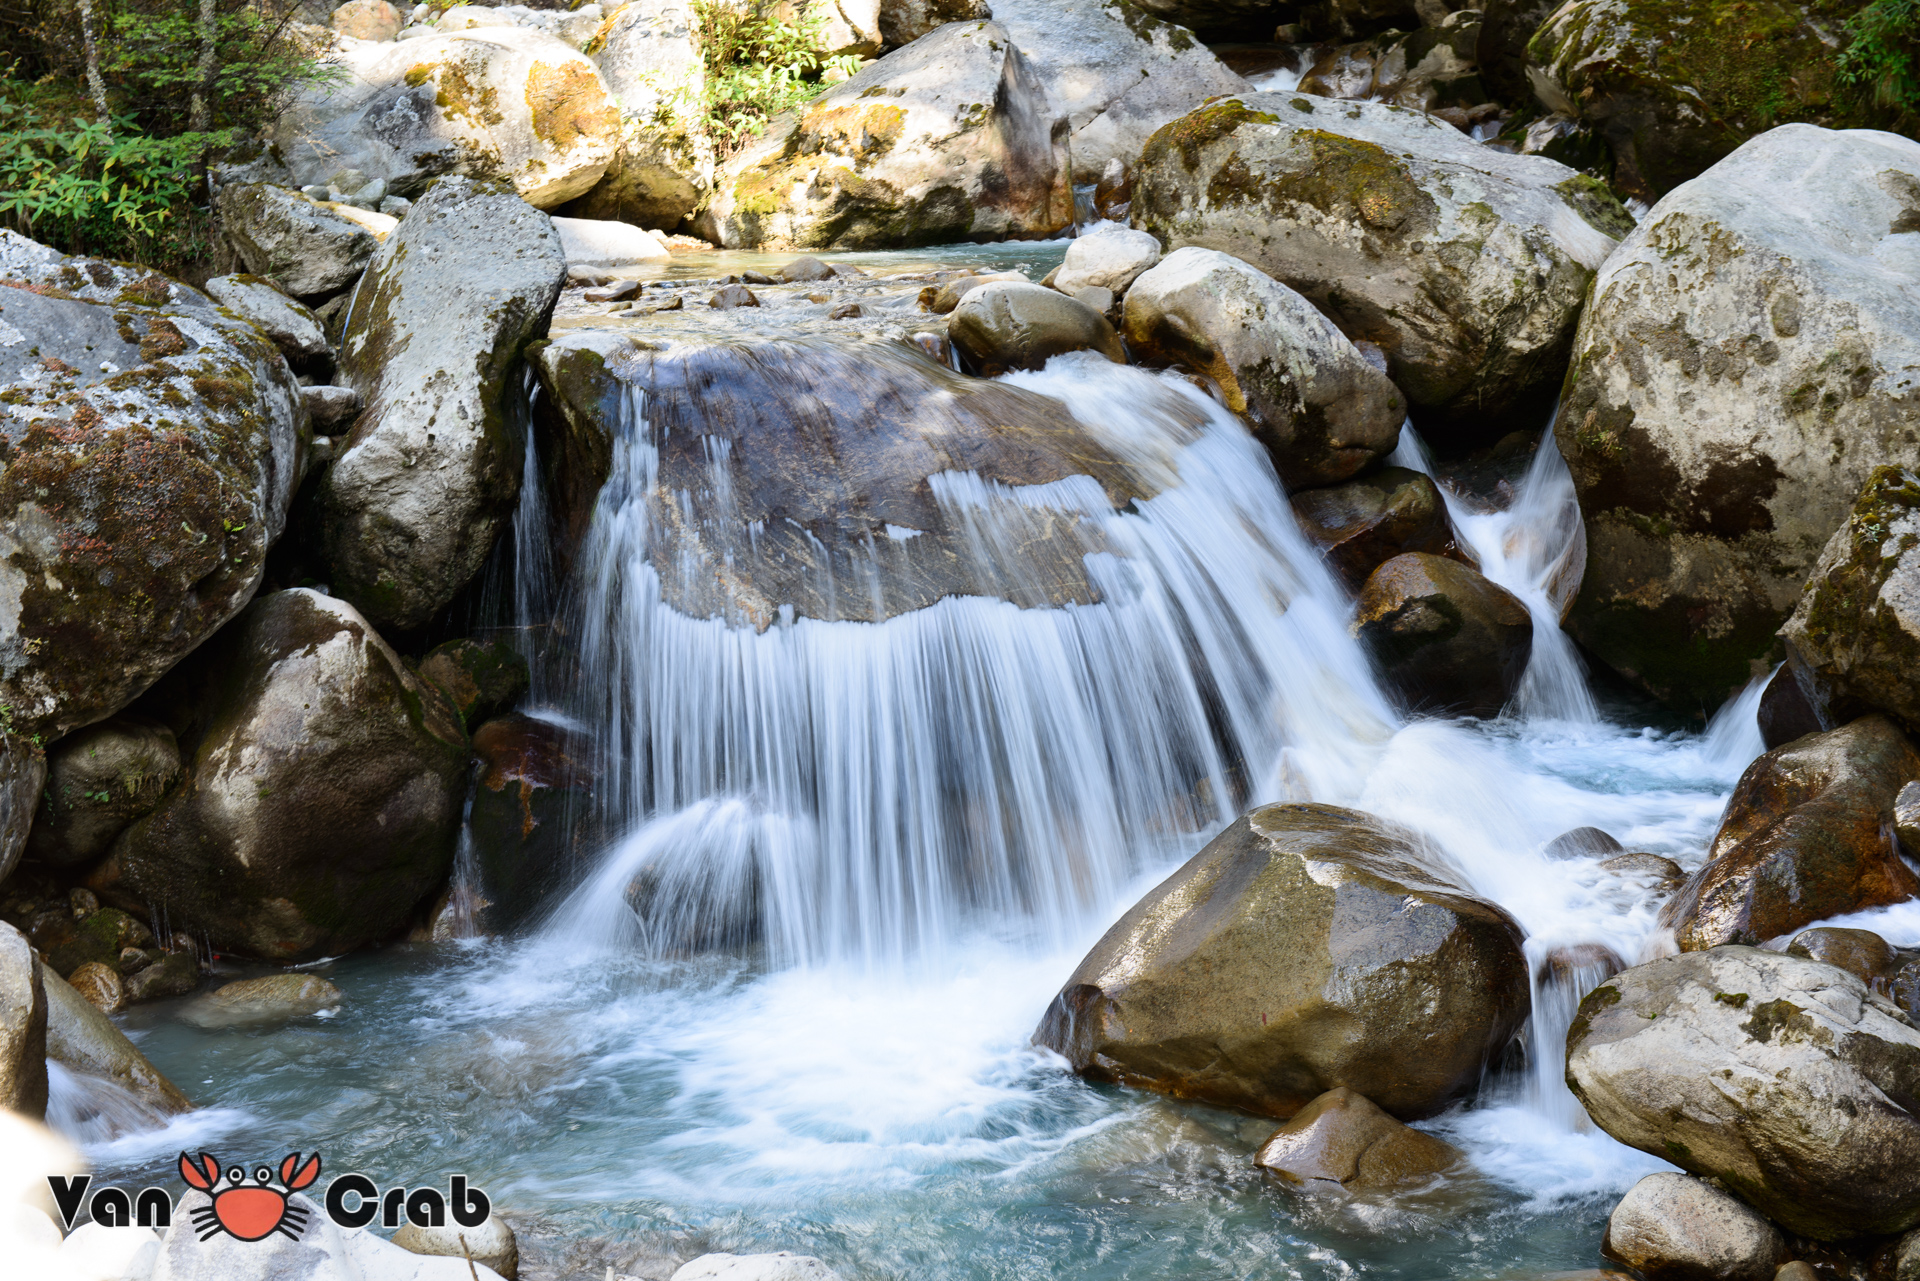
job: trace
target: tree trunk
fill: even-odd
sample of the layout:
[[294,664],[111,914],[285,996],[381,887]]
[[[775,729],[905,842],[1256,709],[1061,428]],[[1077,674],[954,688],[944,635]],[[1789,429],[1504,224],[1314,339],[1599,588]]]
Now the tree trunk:
[[191,132],[204,133],[211,129],[211,101],[217,64],[218,25],[216,0],[199,0],[199,29],[201,45],[197,68],[197,80],[191,96],[188,127]]
[[100,73],[91,0],[78,0],[86,64],[86,78],[89,90],[102,124],[111,127],[111,120],[104,82]]

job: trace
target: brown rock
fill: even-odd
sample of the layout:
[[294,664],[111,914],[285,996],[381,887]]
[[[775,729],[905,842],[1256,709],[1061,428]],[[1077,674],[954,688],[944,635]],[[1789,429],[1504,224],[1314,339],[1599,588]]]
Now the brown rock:
[[1547,857],[1562,859],[1608,856],[1624,852],[1624,847],[1611,834],[1593,826],[1582,826],[1565,832],[1548,842],[1543,851]]
[[145,718],[123,715],[89,726],[64,737],[48,753],[47,796],[28,840],[27,851],[40,862],[57,867],[80,866],[104,857],[114,837],[130,823],[152,811],[182,775],[181,757],[173,735],[165,726]]
[[1867,930],[1823,927],[1801,931],[1788,946],[1787,953],[1830,964],[1847,971],[1872,987],[1892,973],[1896,959],[1895,952],[1880,935]]
[[90,962],[77,968],[67,977],[70,985],[87,1001],[106,1014],[116,1013],[126,1005],[126,999],[123,981],[117,969],[98,962]]
[[1440,1175],[1463,1160],[1464,1154],[1446,1142],[1400,1123],[1357,1092],[1340,1086],[1314,1099],[1268,1139],[1254,1158],[1256,1166],[1277,1177],[1284,1185],[1308,1194],[1365,1191],[1388,1191]]
[[1673,928],[1682,950],[1697,950],[1723,943],[1757,944],[1837,914],[1904,901],[1920,893],[1920,881],[1899,856],[1890,821],[1895,793],[1920,774],[1920,754],[1891,721],[1875,714],[1828,733],[1803,738],[1763,755],[1747,768],[1731,797],[1710,850],[1711,858],[1667,905],[1662,920]]
[[202,976],[198,961],[190,951],[179,950],[163,953],[158,959],[126,977],[124,982],[127,1004],[133,1004],[185,995],[199,986]]
[[1521,601],[1460,562],[1424,553],[1408,553],[1390,559],[1375,570],[1361,589],[1354,630],[1376,659],[1394,691],[1411,707],[1491,717],[1498,713],[1517,688],[1531,652],[1532,621]]
[[421,663],[420,675],[444,693],[467,725],[477,725],[501,712],[527,691],[531,679],[527,663],[514,646],[506,640],[458,639],[435,647]]
[[379,42],[392,41],[406,23],[398,8],[386,0],[348,0],[333,11],[330,24],[335,32],[352,38]]
[[1648,853],[1638,852],[1615,856],[1601,861],[1599,867],[1618,876],[1652,879],[1659,881],[1670,887],[1676,887],[1686,879],[1686,872],[1674,860]]
[[491,929],[505,929],[524,917],[565,878],[572,856],[585,842],[592,798],[591,743],[553,724],[522,715],[508,715],[485,723],[474,732],[474,750],[483,770],[473,796],[469,825],[487,907],[485,925]]
[[1331,568],[1356,593],[1374,569],[1389,559],[1411,551],[1446,556],[1453,548],[1451,523],[1437,488],[1429,477],[1405,468],[1389,467],[1344,485],[1296,491],[1290,497],[1303,532],[1324,552]]
[[179,1016],[183,1021],[210,1028],[286,1021],[337,1008],[346,998],[337,986],[318,975],[287,973],[229,983],[190,1004]]
[[760,303],[756,295],[743,285],[726,285],[711,296],[708,303],[710,307],[721,310],[728,310],[744,307],[758,307]]

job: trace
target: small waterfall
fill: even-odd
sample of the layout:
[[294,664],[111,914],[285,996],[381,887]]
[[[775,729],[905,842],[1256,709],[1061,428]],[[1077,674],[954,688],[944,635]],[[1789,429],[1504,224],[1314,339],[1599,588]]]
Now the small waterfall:
[[48,1083],[47,1122],[50,1128],[78,1144],[89,1145],[107,1143],[127,1135],[162,1129],[169,1119],[118,1081],[73,1071],[50,1057],[47,1061]]

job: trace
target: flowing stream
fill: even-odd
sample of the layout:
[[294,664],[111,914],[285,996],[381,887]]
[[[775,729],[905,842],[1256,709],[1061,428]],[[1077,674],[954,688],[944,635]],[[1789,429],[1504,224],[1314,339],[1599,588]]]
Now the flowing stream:
[[[1557,621],[1585,559],[1571,485],[1550,434],[1505,512],[1448,496],[1459,538],[1535,617],[1534,657],[1515,705],[1496,721],[1403,720],[1387,702],[1346,625],[1351,603],[1302,536],[1263,452],[1234,418],[1179,379],[1071,356],[1009,380],[1060,400],[1110,452],[1165,486],[1120,512],[1084,477],[1013,491],[958,473],[935,478],[940,505],[968,534],[976,571],[1020,598],[1023,542],[1044,510],[1073,516],[1099,600],[1050,610],[962,597],[876,623],[781,618],[763,630],[686,617],[662,604],[647,404],[631,397],[609,482],[565,597],[583,651],[586,688],[538,690],[549,714],[591,729],[605,756],[603,793],[622,825],[597,870],[522,937],[410,946],[321,965],[350,996],[338,1015],[270,1030],[190,1028],[153,1005],[126,1016],[145,1053],[210,1107],[158,1131],[117,1132],[71,1099],[55,1110],[109,1175],[160,1178],[183,1145],[264,1157],[319,1147],[332,1171],[364,1169],[384,1183],[474,1179],[567,1276],[666,1275],[664,1260],[712,1249],[816,1252],[851,1278],[1499,1276],[1592,1267],[1610,1198],[1660,1163],[1593,1131],[1559,1079],[1566,1024],[1603,948],[1630,964],[1662,949],[1655,886],[1541,852],[1556,834],[1590,823],[1626,845],[1697,867],[1731,785],[1759,749],[1753,689],[1700,734],[1648,726],[1596,697]],[[1306,798],[1365,809],[1425,831],[1472,890],[1505,906],[1527,930],[1536,1004],[1525,1047],[1466,1106],[1427,1124],[1467,1148],[1482,1176],[1427,1202],[1309,1214],[1262,1184],[1249,1159],[1274,1124],[1078,1080],[1027,1042],[1045,1004],[1106,925],[1249,803]],[[1426,468],[1411,431],[1394,461]],[[714,443],[712,485],[727,484],[726,456]]]

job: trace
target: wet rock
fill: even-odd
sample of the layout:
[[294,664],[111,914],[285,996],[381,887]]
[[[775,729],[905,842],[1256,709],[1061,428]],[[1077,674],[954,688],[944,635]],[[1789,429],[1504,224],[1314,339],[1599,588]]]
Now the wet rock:
[[1387,561],[1372,572],[1361,590],[1353,628],[1379,666],[1390,687],[1411,707],[1479,716],[1495,716],[1517,690],[1531,652],[1532,621],[1523,603],[1459,561],[1422,553],[1407,553]]
[[402,12],[386,0],[348,0],[333,11],[330,24],[335,32],[358,40],[377,41],[392,41],[405,24]]
[[1669,889],[1678,888],[1686,879],[1686,872],[1673,860],[1648,853],[1628,853],[1605,859],[1599,863],[1600,868],[1617,876],[1654,881]]
[[442,1227],[423,1227],[410,1222],[399,1229],[391,1239],[393,1245],[418,1255],[472,1260],[511,1281],[518,1277],[519,1254],[513,1230],[497,1216],[492,1215],[473,1229],[453,1224]]
[[1907,440],[1915,396],[1910,371],[1920,363],[1920,263],[1897,225],[1920,209],[1920,143],[1872,131],[1837,132],[1790,124],[1764,134],[1665,198],[1609,259],[1583,315],[1555,435],[1578,490],[1589,547],[1586,576],[1566,626],[1588,650],[1654,695],[1694,716],[1713,708],[1750,680],[1753,661],[1768,656],[1822,549],[1839,526],[1877,465],[1920,466],[1920,441]]
[[449,872],[460,813],[468,746],[457,715],[345,602],[304,588],[266,595],[167,679],[147,704],[173,727],[189,763],[189,778],[159,808],[124,831],[89,884],[109,899],[151,909],[220,950],[289,963],[337,954],[391,937]]
[[1266,1141],[1255,1156],[1254,1165],[1275,1176],[1285,1186],[1308,1195],[1390,1191],[1430,1180],[1464,1161],[1464,1153],[1442,1140],[1401,1124],[1358,1093],[1341,1086],[1314,1099]]
[[1443,556],[1453,548],[1452,526],[1438,489],[1428,476],[1408,469],[1388,467],[1342,485],[1293,491],[1289,497],[1303,532],[1323,551],[1332,570],[1357,594],[1375,567],[1398,555],[1414,551]]
[[749,1255],[717,1253],[700,1256],[683,1265],[672,1274],[671,1281],[839,1281],[839,1275],[816,1257],[781,1252]]
[[29,838],[30,831],[44,794],[46,763],[42,750],[27,738],[0,732],[0,883],[4,882],[18,863]]
[[312,311],[262,278],[245,274],[232,274],[209,279],[203,289],[213,300],[254,324],[278,346],[296,372],[319,375],[331,372],[334,353]]
[[1625,971],[1585,996],[1568,1035],[1567,1081],[1592,1118],[1614,1138],[1739,1191],[1741,1199],[1791,1233],[1822,1240],[1903,1231],[1920,1221],[1920,1120],[1908,1108],[1920,1095],[1920,1033],[1851,974],[1818,962],[1737,945],[1669,957]]
[[815,257],[803,256],[784,264],[777,274],[779,280],[789,283],[804,283],[832,279],[836,274],[831,265]]
[[531,679],[527,662],[508,640],[461,639],[440,644],[420,664],[420,675],[440,689],[467,725],[476,725],[500,713],[527,691]]
[[1296,87],[1303,94],[1343,99],[1376,101],[1421,112],[1461,112],[1458,116],[1441,115],[1457,128],[1465,125],[1464,109],[1478,107],[1489,97],[1475,60],[1482,27],[1480,10],[1469,9],[1445,15],[1442,21],[1406,33],[1390,30],[1362,42],[1328,49],[1320,55]]
[[1624,847],[1610,833],[1596,827],[1584,826],[1567,831],[1549,841],[1542,851],[1546,857],[1557,859],[1596,858],[1624,852]]
[[[999,273],[976,274],[965,272],[939,286],[930,286],[922,292],[922,304],[935,315],[949,315],[967,295],[991,283],[1004,282],[1020,284],[1029,283],[1022,272],[1011,271]],[[932,298],[927,297],[928,290],[932,290]]]
[[66,917],[42,918],[35,923],[30,935],[51,968],[64,977],[69,977],[82,966],[93,963],[115,966],[127,947],[142,948],[155,941],[148,927],[127,913],[114,908],[96,908],[82,914],[78,911]]
[[630,266],[641,263],[666,261],[671,255],[664,243],[640,228],[625,222],[554,216],[552,223],[560,238],[562,249],[569,266],[581,264],[609,268]]
[[712,200],[694,221],[699,234],[727,248],[809,249],[900,248],[955,240],[1041,237],[1056,234],[1073,221],[1065,120],[1052,105],[1044,81],[1029,65],[1006,30],[993,22],[948,25],[873,63],[819,97],[730,160],[718,175]]
[[0,1109],[20,1113],[37,1120],[44,1116],[48,1090],[46,1067],[47,999],[28,940],[11,925],[0,922]]
[[1888,976],[1894,967],[1897,955],[1881,936],[1868,930],[1825,927],[1806,930],[1797,934],[1787,948],[1788,954],[1807,958],[1843,969],[1871,987]]
[[302,395],[316,436],[347,435],[363,407],[362,396],[352,388],[329,386],[302,387]]
[[182,1021],[208,1028],[283,1022],[339,1008],[346,995],[333,983],[317,975],[288,973],[228,983],[182,1009],[178,1016]]
[[286,525],[306,421],[297,386],[279,350],[253,325],[217,308],[201,293],[130,266],[62,256],[8,232],[0,232],[0,294],[0,437],[9,443],[0,474],[0,697],[14,733],[47,741],[114,714],[245,605],[258,587],[268,548]]
[[1836,725],[1872,711],[1884,711],[1911,728],[1920,725],[1920,694],[1913,677],[1920,664],[1920,557],[1912,549],[1920,540],[1920,476],[1900,467],[1878,467],[1870,474],[1845,521],[1826,544],[1793,613],[1781,630],[1790,658],[1788,668],[1821,725]]
[[1819,733],[1826,729],[1803,691],[1790,663],[1778,666],[1765,688],[1756,714],[1765,749],[1771,750],[1808,735]]
[[221,188],[216,199],[222,231],[250,274],[271,278],[295,297],[321,297],[352,285],[380,246],[373,233],[330,207],[296,191],[268,184],[233,184]]
[[202,974],[198,961],[189,950],[177,950],[163,953],[159,959],[126,976],[124,986],[127,1003],[134,1004],[171,998],[188,994],[200,985]]
[[1095,214],[1104,219],[1117,222],[1125,222],[1130,218],[1133,182],[1131,168],[1127,161],[1117,156],[1109,159],[1095,187],[1093,203]]
[[1604,1256],[1632,1268],[1647,1281],[1771,1281],[1787,1254],[1787,1241],[1767,1219],[1729,1192],[1687,1175],[1664,1172],[1644,1176],[1617,1205],[1609,1218],[1601,1250]]
[[[229,1281],[243,1277],[270,1277],[278,1281],[339,1281],[344,1277],[365,1281],[503,1281],[499,1274],[475,1260],[416,1255],[366,1229],[343,1229],[334,1224],[321,1206],[300,1192],[289,1196],[289,1203],[305,1212],[307,1226],[296,1240],[276,1232],[259,1241],[247,1241],[218,1232],[202,1241],[192,1232],[169,1231],[150,1281]],[[211,1204],[205,1193],[191,1189],[182,1196],[174,1212],[176,1223],[191,1223],[193,1213]]]
[[518,494],[522,453],[504,418],[511,375],[525,345],[542,331],[565,279],[565,262],[550,220],[499,184],[446,178],[421,200],[372,265],[349,314],[341,356],[341,380],[363,395],[367,408],[321,484],[322,538],[332,588],[379,626],[403,630],[419,627],[448,604],[481,566]]
[[877,16],[879,34],[887,46],[896,47],[908,44],[951,22],[991,20],[993,16],[989,0],[880,0]]
[[1405,402],[1395,387],[1307,299],[1238,258],[1214,249],[1181,248],[1135,280],[1125,302],[1124,326],[1131,349],[1143,359],[1185,367],[1218,385],[1227,407],[1242,415],[1273,457],[1282,479],[1290,488],[1326,484],[1349,478],[1393,449],[1406,415]]
[[949,337],[971,367],[988,377],[1014,370],[1039,369],[1053,356],[1076,351],[1095,351],[1116,363],[1125,364],[1125,350],[1117,333],[1102,314],[1078,300],[1041,286],[1017,282],[996,282],[968,292],[954,309],[949,325]]
[[1527,1016],[1528,980],[1519,927],[1499,908],[1474,898],[1423,865],[1409,834],[1361,812],[1314,804],[1266,806],[1242,817],[1123,916],[1082,962],[1044,1016],[1034,1042],[1062,1054],[1083,1074],[1264,1115],[1288,1118],[1329,1089],[1346,1086],[1402,1120],[1430,1116],[1475,1086],[1485,1063],[1503,1049]]
[[1192,245],[1233,253],[1302,294],[1327,313],[1349,338],[1377,343],[1386,353],[1389,373],[1429,436],[1444,443],[1482,443],[1544,419],[1560,383],[1587,285],[1632,220],[1599,184],[1545,158],[1510,155],[1481,146],[1439,119],[1370,102],[1337,102],[1295,94],[1243,94],[1207,105],[1155,132],[1139,158],[1132,205],[1135,223],[1175,248]]
[[550,892],[560,887],[577,864],[576,855],[588,839],[592,796],[591,743],[548,722],[516,714],[489,721],[474,731],[474,752],[481,762],[481,774],[474,793],[469,824],[474,853],[488,905],[486,923],[489,929],[503,930],[526,918]]
[[1152,132],[1217,95],[1246,92],[1248,86],[1184,27],[1167,22],[1127,0],[990,0],[996,20],[1011,36],[1069,124],[1074,182],[1095,183],[1111,158],[1133,164]]
[[729,310],[741,307],[756,307],[760,305],[758,297],[749,289],[743,285],[736,284],[723,287],[712,295],[707,302],[710,307],[720,310]]
[[1155,266],[1161,258],[1159,242],[1148,233],[1121,228],[1109,228],[1076,237],[1069,245],[1059,272],[1054,281],[1055,288],[1072,296],[1079,288],[1090,286],[1107,288],[1116,296],[1124,294],[1141,273]]
[[1757,944],[1838,914],[1899,902],[1920,894],[1920,881],[1901,859],[1889,819],[1896,792],[1920,774],[1920,753],[1886,717],[1870,716],[1828,733],[1804,738],[1763,755],[1746,769],[1728,802],[1705,863],[1662,913],[1683,951],[1699,950],[1723,943]]
[[132,1045],[110,1020],[57,975],[42,965],[37,970],[46,995],[46,1049],[48,1058],[76,1072],[111,1079],[124,1086],[165,1116],[191,1110],[193,1104]]
[[1896,837],[1909,857],[1920,857],[1920,780],[1902,786],[1895,796],[1893,810],[1893,821]]
[[504,181],[527,202],[546,210],[586,193],[599,182],[620,143],[620,109],[591,59],[552,35],[517,26],[492,26],[386,44],[346,44],[334,53],[346,75],[302,89],[269,132],[297,186],[325,183],[346,168],[384,182],[393,195],[417,200],[434,178],[452,175]]
[[113,839],[130,823],[150,812],[183,775],[178,745],[167,727],[144,717],[121,715],[79,730],[58,741],[48,755],[46,790],[27,843],[34,859],[53,867],[81,866],[104,857]]
[[126,1005],[126,995],[122,978],[117,969],[98,962],[88,962],[74,969],[67,977],[68,982],[81,997],[105,1014],[114,1014]]
[[1578,990],[1589,989],[1595,981],[1610,977],[1628,968],[1618,954],[1606,945],[1598,943],[1581,943],[1557,947],[1548,952],[1543,961],[1543,971],[1554,984],[1562,988],[1574,987]]
[[[1692,22],[1694,14],[1651,0],[1575,0],[1556,9],[1531,38],[1526,51],[1534,95],[1548,108],[1586,121],[1608,141],[1614,186],[1649,203],[1714,165],[1748,140],[1790,120],[1830,125],[1841,112],[1835,100],[1835,33],[1818,9],[1795,0],[1760,0],[1717,14],[1711,23]],[[1781,86],[1763,101],[1750,91],[1758,82]]]

